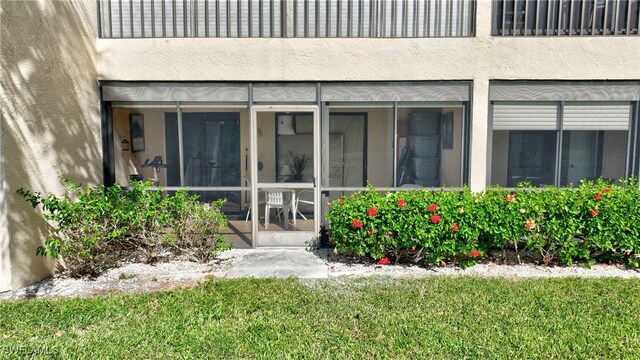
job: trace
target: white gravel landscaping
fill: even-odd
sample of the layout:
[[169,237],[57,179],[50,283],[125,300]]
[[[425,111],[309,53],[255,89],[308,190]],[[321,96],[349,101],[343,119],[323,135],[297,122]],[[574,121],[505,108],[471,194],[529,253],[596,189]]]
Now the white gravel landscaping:
[[478,264],[464,270],[456,266],[436,267],[425,268],[420,266],[402,265],[352,264],[335,263],[329,263],[329,277],[358,277],[379,275],[403,277],[417,277],[441,275],[450,276],[510,277],[517,278],[527,278],[536,277],[543,278],[566,277],[582,277],[593,278],[608,277],[631,278],[640,278],[640,271],[620,268],[613,265],[595,265],[588,269],[577,265],[569,267],[550,267],[528,264],[516,265]]
[[324,258],[328,266],[329,277],[362,277],[378,275],[397,277],[418,277],[439,275],[450,276],[466,276],[529,278],[577,277],[598,278],[603,277],[640,278],[640,270],[634,269],[629,269],[616,265],[597,264],[587,268],[579,265],[567,266],[544,266],[527,263],[506,265],[489,262],[481,262],[464,270],[457,266],[448,265],[443,267],[411,265],[402,264],[396,265],[380,265],[376,263],[327,251],[319,254]]
[[0,299],[15,299],[45,297],[49,298],[103,296],[118,293],[129,293],[164,290],[180,287],[194,286],[210,277],[224,278],[231,267],[232,261],[237,255],[238,250],[230,250],[222,253],[214,260],[206,264],[187,261],[177,261],[163,262],[152,265],[140,263],[130,263],[118,268],[112,269],[93,279],[77,279],[55,276],[27,286],[14,292],[7,292],[0,294]]
[[[240,263],[246,254],[252,254],[251,258],[255,258],[257,252],[264,252],[265,256],[273,257],[279,251],[287,252],[287,256],[291,256],[292,251],[306,252],[310,250],[301,249],[295,250],[259,249],[257,250],[231,250],[221,253],[217,259],[206,264],[183,261],[174,261],[152,265],[139,263],[127,264],[119,268],[113,269],[94,279],[73,279],[56,276],[28,286],[14,292],[7,292],[0,294],[0,299],[14,299],[44,297],[48,298],[102,296],[113,294],[164,290],[173,288],[194,286],[210,277],[219,278],[227,278],[233,271],[234,263]],[[414,265],[379,265],[375,263],[354,258],[335,254],[331,251],[319,250],[314,252],[326,265],[326,274],[329,279],[338,279],[374,276],[395,277],[462,276],[529,278],[576,277],[597,278],[601,277],[640,278],[640,270],[627,269],[614,265],[597,264],[588,269],[580,266],[560,267],[550,267],[530,264],[514,265],[500,265],[492,263],[482,263],[464,270],[456,266],[434,267],[425,267]],[[295,268],[290,270],[295,273]]]

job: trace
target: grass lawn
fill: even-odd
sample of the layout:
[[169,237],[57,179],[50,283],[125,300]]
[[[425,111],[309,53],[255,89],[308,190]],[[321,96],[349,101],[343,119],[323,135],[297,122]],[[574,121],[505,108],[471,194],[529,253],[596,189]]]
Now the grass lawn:
[[311,358],[509,358],[623,358],[636,359],[640,357],[640,280],[602,279],[537,279],[519,280],[467,277],[433,277],[415,280],[380,278],[319,281],[306,285],[297,280],[264,280],[246,279],[209,281],[196,288],[166,292],[87,299],[12,301],[0,302],[0,358],[17,357],[40,351],[42,357],[67,358]]

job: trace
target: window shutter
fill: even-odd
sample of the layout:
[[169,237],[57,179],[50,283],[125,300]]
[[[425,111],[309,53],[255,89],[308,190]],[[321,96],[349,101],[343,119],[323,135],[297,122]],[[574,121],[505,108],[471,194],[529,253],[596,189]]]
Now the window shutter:
[[565,130],[628,130],[631,113],[631,103],[592,103],[569,103],[564,105],[563,128]]
[[317,88],[316,84],[295,83],[283,84],[255,84],[253,88],[253,102],[306,102],[317,103],[317,96],[316,92]]
[[493,130],[557,130],[558,105],[555,103],[494,103],[493,108]]
[[355,84],[351,83],[334,83],[322,85],[321,100],[333,102],[392,101],[406,102],[427,101],[451,101],[453,102],[469,100],[469,87],[468,83],[460,82],[448,82],[446,83],[360,83]]

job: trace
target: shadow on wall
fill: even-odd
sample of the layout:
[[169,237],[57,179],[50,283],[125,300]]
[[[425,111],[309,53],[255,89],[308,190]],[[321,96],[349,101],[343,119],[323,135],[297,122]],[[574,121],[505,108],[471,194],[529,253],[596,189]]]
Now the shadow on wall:
[[96,69],[96,6],[94,1],[1,1],[1,51],[1,87],[0,98],[2,102],[4,161],[9,239],[13,282],[14,289],[49,275],[53,263],[35,255],[36,248],[43,243],[47,230],[47,225],[39,214],[15,192],[22,187],[45,193],[63,191],[58,179],[58,172],[82,183],[100,183],[102,179],[100,113]]

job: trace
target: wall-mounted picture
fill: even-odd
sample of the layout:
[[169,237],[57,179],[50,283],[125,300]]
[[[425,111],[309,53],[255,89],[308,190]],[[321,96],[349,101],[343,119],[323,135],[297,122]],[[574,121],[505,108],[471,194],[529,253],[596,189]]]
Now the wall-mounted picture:
[[140,152],[145,150],[144,129],[144,118],[142,114],[130,114],[130,125],[131,147],[131,152]]
[[442,145],[443,149],[453,149],[453,137],[454,139],[453,133],[454,129],[453,128],[453,114],[454,113],[450,112],[442,115]]

